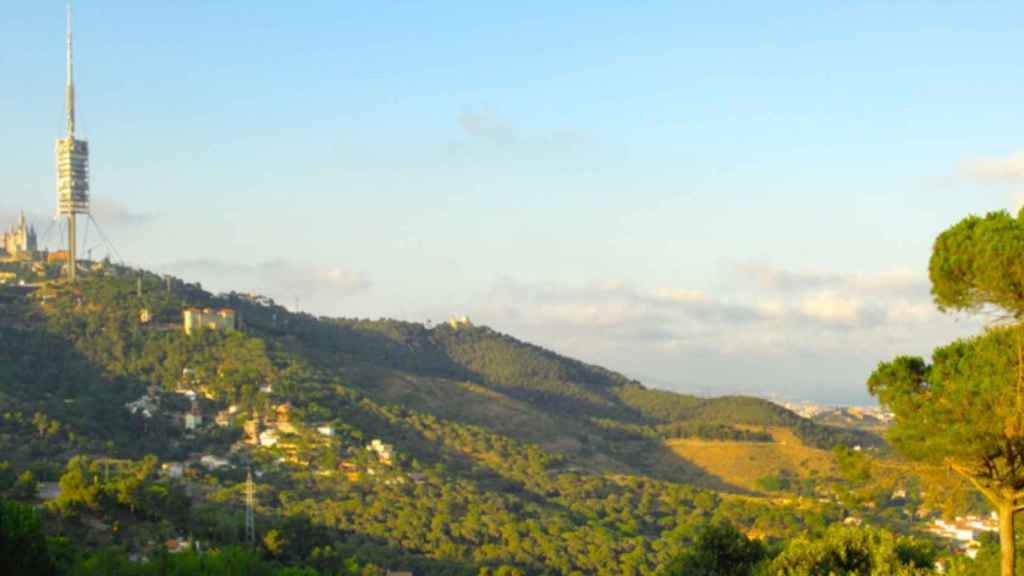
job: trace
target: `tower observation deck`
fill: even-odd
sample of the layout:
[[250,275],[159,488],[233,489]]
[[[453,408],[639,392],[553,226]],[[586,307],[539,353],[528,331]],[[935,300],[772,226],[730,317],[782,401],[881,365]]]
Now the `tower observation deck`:
[[80,214],[89,215],[89,150],[88,141],[75,138],[75,99],[73,73],[71,9],[69,5],[67,15],[67,65],[66,110],[67,133],[65,138],[58,139],[56,143],[57,207],[57,217],[66,217],[68,224],[68,280],[75,281],[77,262],[76,253],[76,216]]

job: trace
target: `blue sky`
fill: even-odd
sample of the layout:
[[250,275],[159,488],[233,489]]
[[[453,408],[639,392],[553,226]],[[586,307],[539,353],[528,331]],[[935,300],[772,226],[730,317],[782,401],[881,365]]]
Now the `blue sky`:
[[[308,311],[331,315],[440,320],[455,314],[664,387],[710,393],[743,392],[831,402],[864,402],[864,381],[875,363],[898,353],[917,353],[977,329],[975,320],[939,316],[929,304],[926,266],[934,235],[968,213],[1017,208],[1023,198],[1024,68],[1018,47],[1024,18],[1014,3],[923,2],[707,3],[379,3],[214,1],[166,3],[107,1],[76,3],[76,65],[80,128],[92,143],[95,216],[129,263],[177,273],[214,289],[256,290]],[[12,2],[0,14],[0,218],[24,208],[42,227],[53,210],[53,141],[63,130],[63,2]]]

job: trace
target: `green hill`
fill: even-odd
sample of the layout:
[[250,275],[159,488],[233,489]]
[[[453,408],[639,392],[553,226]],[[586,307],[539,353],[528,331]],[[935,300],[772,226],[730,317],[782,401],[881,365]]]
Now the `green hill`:
[[304,316],[293,329],[300,342],[293,349],[326,367],[343,369],[353,364],[400,371],[408,376],[475,383],[546,413],[585,420],[606,419],[625,426],[641,425],[652,426],[682,422],[720,426],[751,425],[793,427],[802,439],[818,447],[827,448],[839,443],[877,445],[880,441],[874,436],[816,424],[772,402],[752,397],[726,397],[705,399],[683,394],[646,388],[636,381],[601,367],[586,364],[484,327],[469,326],[453,328],[445,324],[429,329],[419,324],[387,320],[314,319]]
[[[805,442],[824,447],[853,440],[866,445],[872,437],[817,425],[764,400],[740,397],[706,399],[649,389],[619,374],[574,360],[483,327],[424,326],[407,322],[319,318],[235,294],[213,296],[199,287],[133,270],[113,268],[70,287],[57,282],[29,293],[8,290],[0,294],[0,451],[0,471],[32,472],[36,480],[61,480],[63,494],[51,504],[58,532],[87,547],[114,544],[128,551],[147,551],[156,543],[185,532],[214,546],[240,543],[243,469],[248,462],[260,473],[258,519],[262,534],[286,535],[278,560],[309,565],[347,561],[432,574],[476,574],[481,567],[513,566],[528,572],[630,574],[662,565],[690,541],[694,528],[714,515],[770,537],[787,537],[834,521],[839,511],[828,504],[788,508],[770,500],[732,498],[725,493],[747,493],[680,456],[665,440],[676,437],[766,442],[757,426],[789,429]],[[242,321],[239,332],[204,331],[187,337],[179,324],[185,306],[233,307]],[[276,434],[272,446],[244,443],[243,422],[256,418]],[[184,462],[189,473],[176,479],[142,462],[147,453],[158,462]],[[130,415],[126,403],[145,397],[157,400],[156,416]],[[394,446],[395,458],[387,463],[365,448],[372,438]],[[184,427],[184,415],[196,409],[205,420],[195,431]],[[198,461],[203,454],[225,459],[226,467],[211,469]],[[286,403],[290,408],[288,420],[266,419]],[[198,395],[194,409],[179,391],[184,387]],[[109,473],[110,460],[130,462]],[[17,489],[13,482],[0,481],[0,491]]]

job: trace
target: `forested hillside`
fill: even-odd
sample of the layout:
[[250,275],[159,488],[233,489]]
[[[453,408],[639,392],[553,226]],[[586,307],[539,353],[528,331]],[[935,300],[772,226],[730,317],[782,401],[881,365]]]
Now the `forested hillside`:
[[[266,567],[303,566],[324,573],[351,574],[410,568],[417,574],[538,573],[653,574],[693,545],[703,525],[725,521],[776,544],[802,533],[821,533],[848,513],[826,486],[801,503],[767,497],[728,483],[679,456],[664,441],[673,438],[772,443],[770,428],[790,430],[810,446],[877,445],[878,437],[816,425],[766,401],[741,397],[706,399],[651,390],[619,374],[572,360],[483,327],[319,318],[291,313],[271,302],[235,294],[213,296],[194,286],[137,271],[115,268],[74,285],[51,284],[30,292],[4,292],[0,328],[1,492],[22,500],[45,499],[46,531],[76,544],[61,560],[102,574],[100,552],[116,567],[129,556],[155,558],[167,553],[163,542],[180,540],[199,550],[244,545],[244,483],[248,469],[255,473],[257,544]],[[225,306],[239,312],[240,331],[203,330],[188,337],[180,327],[185,306]],[[150,401],[153,413],[129,412],[129,402]],[[58,482],[58,495],[42,496],[38,482]],[[190,427],[186,414],[200,415],[203,421]],[[388,452],[367,450],[374,440]]]
[[[531,410],[561,419],[571,418],[581,431],[591,430],[595,422],[605,436],[612,429],[622,434],[655,437],[670,434],[695,435],[708,438],[725,438],[744,433],[736,425],[792,427],[805,442],[827,449],[838,444],[877,446],[881,440],[875,435],[818,425],[768,401],[751,397],[725,397],[705,399],[683,394],[650,389],[618,373],[570,359],[484,327],[440,325],[430,330],[418,324],[387,320],[376,321],[335,319],[327,320],[300,319],[294,333],[301,343],[294,349],[326,368],[344,369],[369,368],[397,370],[416,378],[464,381],[483,386],[504,397],[529,405]],[[372,376],[356,383],[370,390],[379,384]]]

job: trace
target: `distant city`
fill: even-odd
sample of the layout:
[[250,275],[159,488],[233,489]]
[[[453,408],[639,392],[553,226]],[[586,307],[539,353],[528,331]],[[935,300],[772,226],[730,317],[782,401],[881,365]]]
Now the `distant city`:
[[832,414],[843,415],[852,419],[868,423],[873,420],[883,424],[891,423],[893,414],[879,406],[852,406],[824,405],[806,401],[775,401],[780,405],[803,417],[811,419],[819,418],[825,415]]

